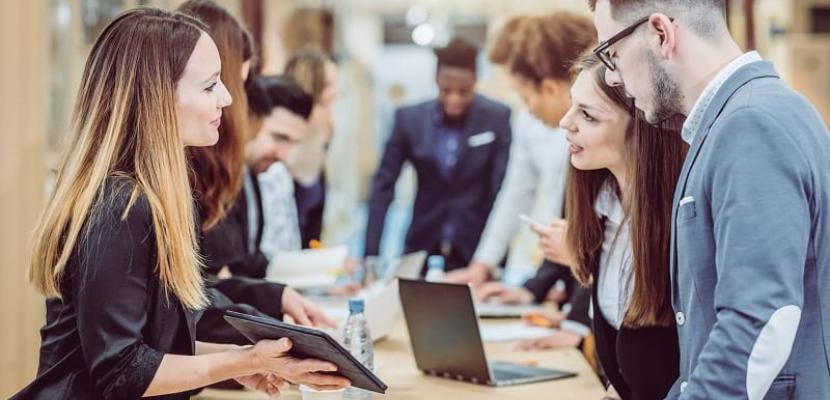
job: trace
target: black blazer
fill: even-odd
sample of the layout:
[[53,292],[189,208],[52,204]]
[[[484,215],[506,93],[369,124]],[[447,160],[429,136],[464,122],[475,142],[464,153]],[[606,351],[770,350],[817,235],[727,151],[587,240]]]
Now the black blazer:
[[[264,280],[268,261],[258,247],[261,241],[263,222],[261,200],[258,184],[254,175],[246,171],[245,179],[252,184],[253,192],[252,204],[256,207],[257,221],[249,221],[249,200],[244,189],[240,192],[234,204],[223,219],[217,225],[202,233],[201,251],[205,260],[206,274],[206,285],[211,302],[201,315],[196,328],[197,340],[216,343],[251,344],[248,340],[226,322],[223,317],[226,311],[233,311],[279,319],[283,317],[281,300],[285,285]],[[217,279],[215,275],[226,264],[234,275],[226,279]],[[250,231],[250,225],[257,227],[253,237]]]
[[294,183],[294,194],[297,211],[301,240],[301,247],[305,249],[309,247],[310,241],[315,240],[319,241],[321,237],[326,197],[326,177],[325,172],[322,172],[316,181],[308,187],[295,180]]
[[[47,299],[46,304],[46,324],[41,330],[42,338],[38,372],[34,381],[12,399],[138,399],[145,392],[156,372],[165,353],[192,355],[194,351],[194,312],[183,307],[175,297],[166,297],[155,269],[157,256],[151,210],[145,197],[139,197],[123,220],[133,186],[125,179],[110,179],[99,200],[90,212],[84,231],[85,237],[77,245],[67,265],[61,285],[62,299]],[[186,399],[190,396],[186,393],[159,397],[167,399]]]
[[[223,218],[214,226],[207,230],[202,232],[201,243],[201,252],[204,258],[206,270],[209,274],[217,274],[224,266],[228,266],[231,272],[236,275],[254,278],[265,278],[268,261],[259,248],[261,242],[264,222],[262,211],[262,202],[257,178],[247,169],[244,173],[244,180],[253,187],[253,197],[249,198],[255,207],[256,221],[250,221],[249,214],[249,199],[244,189],[240,191],[234,203]],[[255,236],[251,235],[251,226],[255,227]]]
[[[595,337],[597,355],[601,366],[607,378],[621,396],[622,400],[663,400],[679,376],[679,346],[676,326],[635,328],[622,327],[619,331],[607,323],[600,310],[597,299],[597,282],[592,286],[593,300],[593,329]],[[594,277],[598,277],[598,262],[594,268]]]
[[[460,258],[468,263],[476,247],[504,175],[508,158],[511,135],[509,107],[476,94],[470,107],[462,134],[458,160],[449,180],[440,173],[434,149],[434,121],[440,110],[436,99],[397,110],[393,129],[374,178],[368,203],[368,218],[364,255],[377,255],[388,208],[394,197],[395,184],[405,161],[409,161],[416,171],[418,184],[412,219],[406,238],[405,252],[423,250],[430,251],[439,246],[443,223],[448,219],[453,221],[455,228],[453,245]],[[493,140],[476,146],[468,141],[470,137],[488,131],[494,134]]]

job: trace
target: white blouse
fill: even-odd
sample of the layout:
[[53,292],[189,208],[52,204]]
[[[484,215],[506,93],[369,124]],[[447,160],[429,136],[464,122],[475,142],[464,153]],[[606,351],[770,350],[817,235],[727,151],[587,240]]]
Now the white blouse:
[[629,221],[625,214],[620,200],[612,184],[606,183],[600,192],[595,204],[595,210],[601,217],[605,217],[605,228],[599,265],[599,275],[596,281],[597,287],[597,301],[602,315],[609,324],[619,330],[621,326],[633,292],[632,250],[629,232]]

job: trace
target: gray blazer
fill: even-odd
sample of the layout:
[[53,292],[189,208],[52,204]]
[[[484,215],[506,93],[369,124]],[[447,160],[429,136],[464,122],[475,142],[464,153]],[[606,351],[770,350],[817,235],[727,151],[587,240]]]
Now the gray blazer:
[[680,377],[667,397],[685,399],[830,399],[830,209],[830,134],[813,106],[782,82],[769,62],[754,62],[739,69],[719,90],[707,110],[685,162],[674,197],[671,255],[672,298],[677,320],[681,360]]

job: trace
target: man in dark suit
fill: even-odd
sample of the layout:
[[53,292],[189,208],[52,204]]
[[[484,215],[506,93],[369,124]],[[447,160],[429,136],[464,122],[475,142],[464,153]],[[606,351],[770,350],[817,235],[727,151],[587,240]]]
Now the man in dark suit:
[[436,80],[439,90],[439,98],[397,110],[393,129],[374,179],[368,203],[369,211],[364,255],[377,255],[387,210],[394,197],[394,188],[404,162],[409,161],[416,171],[418,184],[412,221],[407,234],[405,245],[405,252],[422,250],[445,257],[447,270],[467,266],[476,247],[504,175],[510,146],[510,110],[504,105],[475,93],[477,48],[461,39],[454,39],[444,48],[436,50],[437,62]]

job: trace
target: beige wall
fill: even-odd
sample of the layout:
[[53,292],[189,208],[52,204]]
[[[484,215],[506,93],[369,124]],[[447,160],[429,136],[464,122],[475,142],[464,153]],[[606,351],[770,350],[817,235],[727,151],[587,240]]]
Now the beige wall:
[[32,378],[36,369],[39,340],[38,329],[42,323],[43,303],[25,281],[26,255],[33,223],[42,203],[44,168],[43,155],[47,56],[46,36],[49,21],[45,1],[17,1],[4,4],[0,13],[0,48],[3,60],[0,64],[0,134],[2,141],[0,148],[0,223],[0,311],[2,315],[0,331],[0,398],[6,398]]

